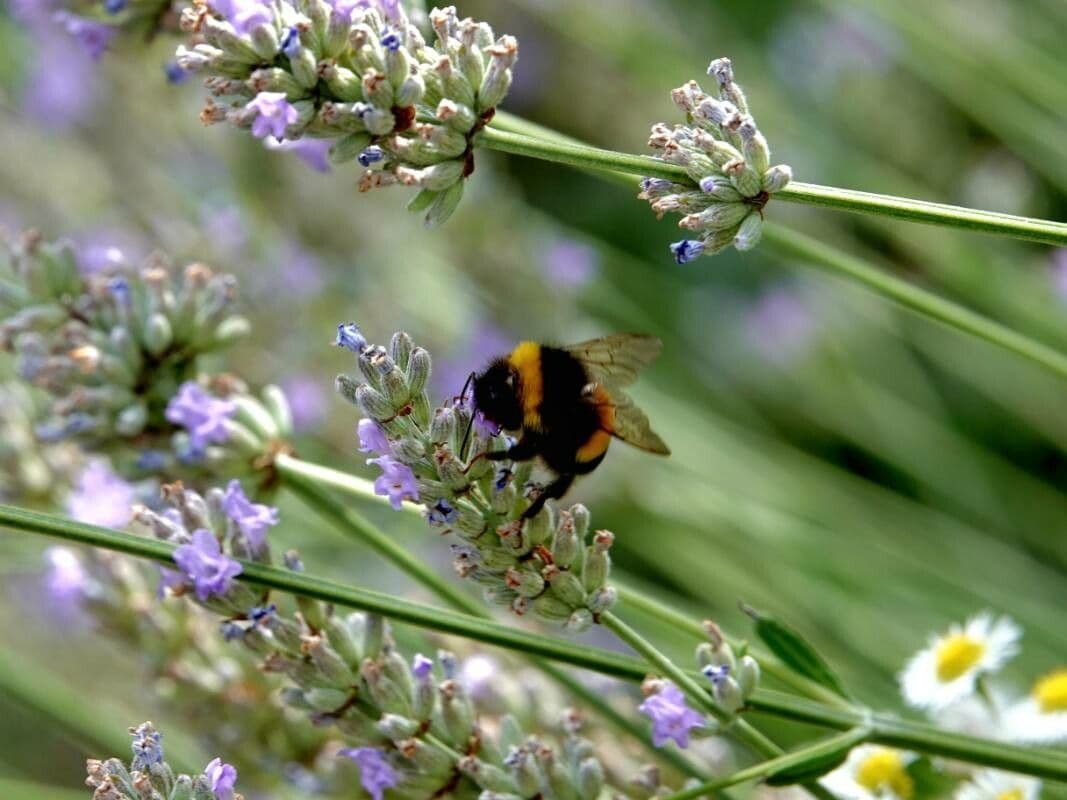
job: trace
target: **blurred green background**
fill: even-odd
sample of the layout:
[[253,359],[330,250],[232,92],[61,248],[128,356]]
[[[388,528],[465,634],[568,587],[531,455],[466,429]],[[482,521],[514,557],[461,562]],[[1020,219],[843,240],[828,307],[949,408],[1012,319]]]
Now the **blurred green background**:
[[[482,153],[460,210],[442,230],[428,231],[403,210],[405,190],[357,194],[354,167],[318,172],[292,153],[266,152],[258,142],[223,125],[204,129],[197,119],[202,93],[195,80],[171,86],[163,73],[175,41],[120,48],[92,65],[59,32],[21,25],[15,13],[0,15],[0,224],[73,238],[91,268],[113,245],[134,259],[160,248],[180,263],[198,259],[236,273],[255,332],[228,363],[251,383],[280,382],[297,406],[302,456],[368,475],[356,446],[353,410],[331,394],[333,376],[353,366],[345,352],[329,347],[336,322],[355,319],[373,341],[403,327],[436,356],[435,387],[442,399],[459,391],[466,374],[522,337],[567,342],[619,330],[649,331],[663,338],[666,352],[634,392],[675,454],[663,461],[621,446],[568,498],[591,506],[595,525],[617,533],[616,565],[629,582],[740,634],[748,632],[738,600],[775,613],[809,635],[865,702],[898,708],[894,674],[930,633],[983,608],[1009,614],[1025,628],[1022,654],[1005,672],[1020,691],[1067,655],[1067,422],[1063,382],[999,349],[948,331],[762,247],[676,267],[666,249],[680,234],[622,187],[564,167]],[[676,120],[669,89],[702,74],[710,58],[728,56],[778,160],[792,165],[798,179],[1054,219],[1067,219],[1067,5],[1057,0],[743,2],[483,0],[459,8],[520,39],[520,59],[506,109],[597,145],[642,153],[651,123]],[[774,203],[768,217],[806,232],[1067,351],[1067,250]],[[40,600],[41,544],[0,534],[2,648],[23,675],[59,682],[76,702],[120,726],[161,715],[137,658],[83,623],[71,625],[50,616]],[[0,693],[0,772],[77,786],[83,751],[47,719]],[[279,541],[300,547],[310,569],[376,588],[422,596],[401,577],[285,499]],[[368,508],[388,531],[448,571],[448,548],[415,520]],[[658,642],[685,660],[693,643],[658,630]]]

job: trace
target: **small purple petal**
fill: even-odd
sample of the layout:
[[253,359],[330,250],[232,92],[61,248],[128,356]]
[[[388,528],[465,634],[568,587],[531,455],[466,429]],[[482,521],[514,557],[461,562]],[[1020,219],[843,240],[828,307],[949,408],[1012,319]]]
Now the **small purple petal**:
[[367,747],[345,748],[338,751],[338,755],[351,759],[358,765],[360,772],[360,781],[362,786],[371,796],[375,800],[382,800],[384,791],[397,785],[398,781],[397,773],[387,760],[382,750]]

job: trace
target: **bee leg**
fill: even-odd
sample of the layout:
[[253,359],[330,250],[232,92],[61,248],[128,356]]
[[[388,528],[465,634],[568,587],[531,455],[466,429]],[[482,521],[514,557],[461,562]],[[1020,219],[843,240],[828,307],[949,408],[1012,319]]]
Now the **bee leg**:
[[506,450],[489,452],[485,454],[486,458],[492,461],[508,460],[517,461],[525,461],[534,458],[538,453],[538,446],[535,440],[528,438],[524,438]]
[[575,478],[575,474],[561,474],[551,483],[543,489],[541,493],[522,514],[523,519],[530,519],[540,512],[548,499],[557,499],[563,497],[569,489]]

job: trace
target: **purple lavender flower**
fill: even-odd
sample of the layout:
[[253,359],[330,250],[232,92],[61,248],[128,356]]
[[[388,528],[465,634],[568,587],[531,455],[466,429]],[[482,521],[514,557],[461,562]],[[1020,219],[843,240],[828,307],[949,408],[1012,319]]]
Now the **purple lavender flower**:
[[44,554],[49,567],[46,579],[46,584],[49,595],[61,604],[67,606],[81,598],[90,584],[90,578],[81,561],[73,551],[64,547],[50,547]]
[[548,248],[544,260],[547,276],[552,283],[561,288],[578,288],[585,285],[595,276],[599,268],[599,259],[597,251],[588,245],[574,240],[564,239],[556,242]]
[[175,85],[183,83],[188,78],[190,73],[185,70],[177,61],[172,60],[165,63],[163,68],[165,76],[168,82]]
[[289,58],[295,58],[299,55],[302,45],[299,36],[299,30],[294,26],[288,29],[282,39],[280,47],[282,52]]
[[270,25],[273,21],[273,15],[269,7],[258,0],[213,0],[212,5],[234,28],[238,35],[248,35],[252,29],[261,24]]
[[252,503],[243,491],[239,481],[235,479],[228,484],[222,503],[224,511],[246,537],[254,553],[260,551],[265,544],[267,529],[278,524],[278,509],[264,504]]
[[375,459],[368,459],[367,463],[378,465],[384,472],[375,480],[374,487],[376,494],[388,497],[391,504],[396,511],[401,509],[403,500],[418,500],[419,492],[418,484],[412,469],[388,454]]
[[162,735],[147,721],[129,731],[133,737],[132,749],[134,757],[131,765],[132,771],[147,771],[151,766],[163,763],[164,757],[161,742]]
[[399,33],[395,31],[389,30],[382,35],[380,42],[383,47],[390,51],[395,52],[399,50],[402,45],[402,39]]
[[369,345],[367,341],[356,324],[350,322],[337,325],[337,332],[334,344],[344,348],[358,355]]
[[224,595],[230,587],[232,579],[241,573],[242,569],[240,564],[222,552],[219,542],[211,532],[205,529],[197,529],[192,534],[192,542],[176,548],[173,560],[193,583],[198,598],[203,602],[210,597]]
[[331,144],[330,140],[326,139],[303,138],[294,140],[280,140],[272,136],[268,136],[263,139],[264,144],[269,150],[281,152],[291,152],[316,171],[326,173],[330,171],[331,165],[328,157]]
[[717,686],[723,682],[729,675],[730,670],[728,665],[724,665],[709,664],[703,668],[702,673],[713,685]]
[[382,428],[375,420],[368,418],[361,418],[357,426],[357,432],[360,443],[359,452],[374,453],[378,455],[392,454],[392,448],[388,438]]
[[262,139],[268,135],[272,135],[279,140],[284,139],[287,127],[297,122],[299,118],[299,112],[287,101],[285,92],[261,92],[245,106],[257,112],[257,116],[252,125],[252,132],[255,137]]
[[672,683],[665,683],[657,693],[650,696],[639,706],[639,710],[651,718],[653,725],[653,742],[656,747],[662,747],[668,740],[672,740],[681,748],[689,747],[689,729],[703,727],[705,723],[704,717],[687,706],[685,698],[680,689]]
[[345,748],[338,751],[338,755],[351,759],[358,765],[360,772],[360,781],[362,786],[371,796],[375,800],[382,800],[384,791],[397,785],[399,776],[386,759],[384,752],[376,748],[364,747],[359,748]]
[[82,471],[66,501],[67,515],[78,521],[105,527],[122,528],[130,521],[131,509],[136,499],[134,487],[115,474],[104,460],[93,460]]
[[670,245],[670,250],[678,264],[683,264],[688,263],[694,260],[702,254],[704,250],[704,244],[698,240],[683,239]]
[[169,401],[165,414],[168,421],[187,429],[193,455],[200,455],[209,444],[223,444],[229,439],[229,431],[226,423],[236,412],[236,405],[231,401],[212,397],[194,381],[189,381],[181,385],[178,393]]
[[436,526],[442,526],[454,522],[458,517],[458,512],[445,498],[439,498],[427,512],[427,519],[430,524]]
[[433,667],[433,661],[418,652],[413,658],[412,667],[412,672],[415,678],[421,681],[429,677]]
[[223,763],[220,758],[216,758],[208,764],[203,773],[215,795],[217,800],[234,800],[237,775],[236,769],[231,765]]
[[92,60],[98,60],[107,49],[117,30],[113,26],[75,15],[66,11],[57,11],[52,18],[62,25],[65,29],[79,44]]
[[480,655],[476,655],[464,660],[458,671],[457,678],[472,698],[483,698],[492,694],[493,688],[493,680],[500,668],[499,663],[491,657]]
[[370,167],[371,165],[380,161],[384,158],[384,152],[380,146],[376,145],[371,145],[366,148],[358,155],[357,159],[361,166],[366,167]]
[[325,414],[327,407],[327,395],[322,386],[321,381],[306,375],[298,375],[288,378],[283,384],[283,390],[292,412],[294,428],[298,431],[306,431],[319,423]]

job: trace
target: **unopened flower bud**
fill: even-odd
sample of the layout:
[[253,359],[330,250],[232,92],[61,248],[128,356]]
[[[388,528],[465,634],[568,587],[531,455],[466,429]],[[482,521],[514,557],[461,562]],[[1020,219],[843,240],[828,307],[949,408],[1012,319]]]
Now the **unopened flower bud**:
[[774,193],[784,188],[792,180],[792,169],[787,165],[776,165],[771,167],[763,174],[762,181],[762,186],[763,190],[769,193]]

